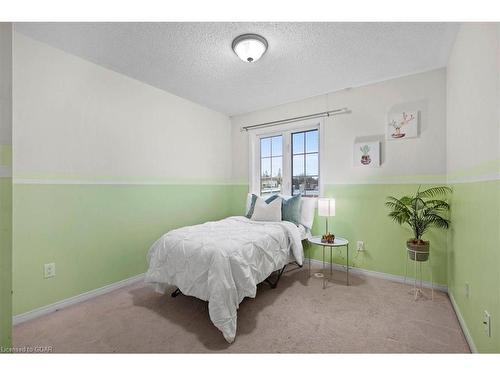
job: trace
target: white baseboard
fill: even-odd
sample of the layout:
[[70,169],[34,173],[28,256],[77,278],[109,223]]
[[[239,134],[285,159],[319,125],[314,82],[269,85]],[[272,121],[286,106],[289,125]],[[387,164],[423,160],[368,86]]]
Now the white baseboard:
[[144,274],[140,274],[124,280],[119,281],[115,283],[71,297],[46,306],[41,307],[15,316],[13,318],[13,325],[25,322],[62,309],[70,306],[90,299],[110,292],[129,285],[144,280]]
[[472,353],[478,353],[477,349],[471,336],[465,321],[455,300],[453,295],[450,291],[448,294],[453,307],[457,317],[459,321],[459,323],[463,332],[467,342]]
[[[399,276],[381,272],[368,270],[349,266],[349,272],[355,275],[364,275],[396,282],[401,283],[405,283],[405,279],[404,276]],[[442,285],[433,283],[433,289],[441,291],[447,293],[448,289],[446,285]],[[345,271],[345,266],[339,264],[333,263],[333,269],[339,271]],[[311,259],[311,264],[317,266],[322,267],[323,262],[315,259]],[[407,277],[406,280],[406,284],[413,285],[415,279]],[[423,281],[422,285],[426,288],[431,288],[431,283],[427,281]],[[307,257],[304,261],[304,264],[306,267],[309,260]],[[327,271],[329,267],[329,263],[326,263]]]

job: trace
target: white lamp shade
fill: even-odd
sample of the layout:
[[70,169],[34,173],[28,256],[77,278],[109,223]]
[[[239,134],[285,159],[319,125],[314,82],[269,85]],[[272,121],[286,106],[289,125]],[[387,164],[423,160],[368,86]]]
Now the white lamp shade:
[[324,217],[336,216],[335,215],[335,199],[329,198],[322,198],[318,200],[318,215]]

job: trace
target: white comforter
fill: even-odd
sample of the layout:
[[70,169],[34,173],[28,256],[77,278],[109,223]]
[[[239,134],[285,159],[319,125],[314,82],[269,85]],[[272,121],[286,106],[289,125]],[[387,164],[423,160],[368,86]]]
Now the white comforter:
[[237,310],[240,302],[246,297],[255,297],[257,284],[266,279],[273,271],[281,269],[291,259],[295,259],[301,266],[303,261],[303,251],[299,230],[294,224],[287,222],[256,222],[243,217],[230,217],[223,220],[185,227],[168,232],[153,244],[148,254],[149,267],[145,278],[146,282],[155,284],[158,291],[164,293],[168,285],[177,286],[183,294],[193,296],[209,302],[209,312],[212,322],[223,334],[225,339],[231,344],[235,339],[237,322]]

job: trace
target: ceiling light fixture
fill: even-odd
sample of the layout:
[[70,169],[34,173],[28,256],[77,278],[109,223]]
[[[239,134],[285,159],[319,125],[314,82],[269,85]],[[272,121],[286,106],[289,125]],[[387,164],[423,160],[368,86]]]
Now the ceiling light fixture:
[[239,36],[234,39],[232,44],[232,48],[236,54],[242,61],[249,62],[255,62],[261,58],[268,48],[268,44],[265,38],[259,35],[255,34],[244,34]]

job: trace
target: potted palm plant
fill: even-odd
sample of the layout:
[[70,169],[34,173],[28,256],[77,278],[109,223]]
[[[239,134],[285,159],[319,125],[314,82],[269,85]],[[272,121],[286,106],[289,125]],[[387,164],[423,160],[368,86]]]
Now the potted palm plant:
[[426,261],[429,256],[429,251],[430,245],[429,241],[424,241],[422,237],[427,230],[433,227],[443,229],[449,229],[450,222],[445,216],[449,210],[449,205],[446,201],[435,198],[444,197],[453,191],[448,187],[444,186],[433,187],[420,192],[420,185],[415,195],[411,196],[404,196],[398,199],[390,195],[384,205],[391,209],[388,215],[396,222],[401,225],[406,224],[411,228],[414,234],[414,238],[408,240],[407,245],[408,253],[411,259],[415,261],[415,253],[417,261]]

